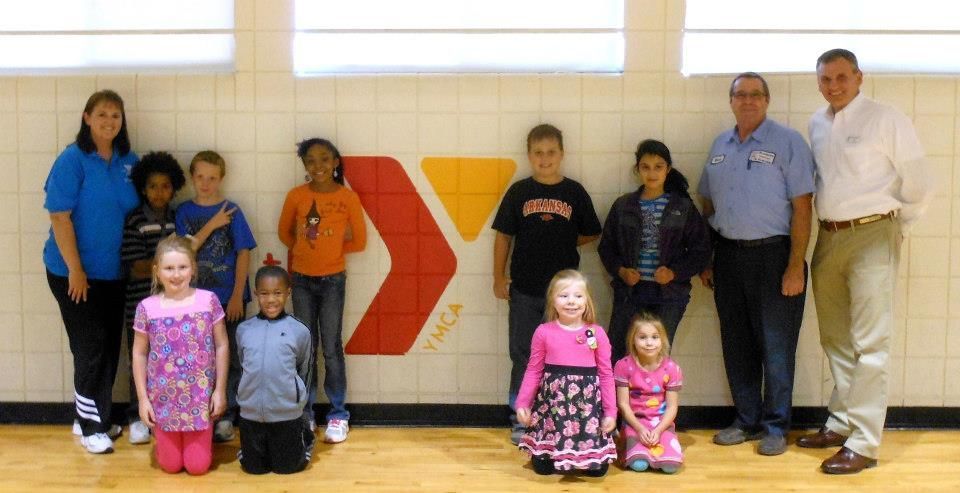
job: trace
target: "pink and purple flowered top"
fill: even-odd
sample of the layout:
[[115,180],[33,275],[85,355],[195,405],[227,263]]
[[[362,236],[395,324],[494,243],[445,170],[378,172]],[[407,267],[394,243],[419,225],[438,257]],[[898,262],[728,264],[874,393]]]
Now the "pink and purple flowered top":
[[162,306],[162,295],[153,295],[143,300],[137,307],[133,325],[133,329],[149,336],[149,349],[147,365],[147,393],[154,410],[157,424],[161,430],[171,432],[204,430],[210,426],[210,402],[216,380],[215,363],[214,325],[224,318],[224,312],[216,294],[196,288],[192,303],[178,306]]

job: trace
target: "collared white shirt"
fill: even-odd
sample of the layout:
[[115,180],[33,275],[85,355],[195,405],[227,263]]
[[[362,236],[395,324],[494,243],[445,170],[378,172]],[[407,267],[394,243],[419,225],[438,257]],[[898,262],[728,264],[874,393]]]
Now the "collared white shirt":
[[814,113],[809,124],[809,135],[816,165],[816,207],[819,217],[824,220],[840,221],[899,210],[902,224],[907,225],[919,218],[932,199],[934,188],[924,153],[911,121],[897,109],[868,98],[861,93],[836,115],[828,105]]

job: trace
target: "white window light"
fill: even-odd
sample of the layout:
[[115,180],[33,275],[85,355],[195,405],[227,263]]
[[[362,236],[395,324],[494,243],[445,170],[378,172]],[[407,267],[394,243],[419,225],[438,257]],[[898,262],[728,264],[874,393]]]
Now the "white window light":
[[624,56],[623,25],[623,0],[528,0],[521,2],[506,0],[487,0],[482,2],[463,0],[425,0],[405,2],[382,0],[354,0],[350,2],[326,2],[297,0],[294,48],[294,68],[298,75],[356,72],[622,72]]
[[161,2],[138,0],[32,0],[28,2],[13,0],[1,0],[0,4],[3,14],[0,18],[0,73],[82,73],[87,72],[161,70],[220,71],[233,70],[235,54],[233,0],[165,0]]
[[834,48],[845,48],[855,52],[864,71],[883,73],[960,73],[960,58],[943,55],[960,50],[960,25],[956,20],[960,14],[960,3],[944,0],[913,0],[909,2],[886,0],[809,0],[802,2],[776,2],[756,0],[730,0],[723,2],[704,0],[687,0],[682,71],[685,75],[697,74],[738,73],[746,70],[785,73],[814,71],[816,58],[825,51]]

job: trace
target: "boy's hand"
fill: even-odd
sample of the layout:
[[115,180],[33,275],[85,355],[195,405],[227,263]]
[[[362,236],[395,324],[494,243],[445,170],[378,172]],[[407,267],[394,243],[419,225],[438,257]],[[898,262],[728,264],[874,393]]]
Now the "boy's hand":
[[238,209],[235,207],[229,210],[227,210],[228,201],[225,201],[222,207],[207,223],[214,230],[229,224],[232,220],[232,214]]
[[499,278],[495,277],[494,282],[493,288],[495,297],[499,299],[508,300],[510,299],[510,286],[511,280],[505,277]]
[[152,405],[149,401],[145,400],[139,400],[139,415],[142,422],[146,424],[149,428],[153,428],[156,424],[155,419],[155,414]]
[[224,392],[220,391],[215,391],[211,397],[211,408],[210,417],[211,421],[219,420],[224,414],[226,410],[226,397]]
[[601,422],[601,431],[604,433],[610,433],[614,431],[616,427],[616,418],[612,417],[604,417]]
[[227,320],[230,322],[239,321],[243,316],[243,306],[242,295],[239,296],[235,295],[230,298],[227,306],[226,315]]

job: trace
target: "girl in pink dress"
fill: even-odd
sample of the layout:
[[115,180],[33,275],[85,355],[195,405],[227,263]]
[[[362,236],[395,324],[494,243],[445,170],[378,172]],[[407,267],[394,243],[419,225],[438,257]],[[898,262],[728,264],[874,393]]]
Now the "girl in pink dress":
[[633,470],[638,472],[653,468],[669,474],[677,471],[682,463],[682,451],[673,425],[678,411],[678,393],[682,386],[682,373],[678,365],[668,356],[670,348],[666,330],[660,320],[650,314],[640,314],[633,318],[627,337],[629,354],[616,363],[614,370],[618,406],[623,417],[623,426],[621,432],[625,442],[623,464]]
[[603,329],[596,322],[595,309],[584,276],[576,270],[562,270],[554,276],[548,288],[545,313],[546,322],[537,328],[532,338],[530,358],[516,400],[517,420],[528,429],[519,443],[520,449],[530,453],[533,470],[540,475],[581,470],[591,476],[604,476],[609,463],[616,459],[616,448],[610,434],[615,429],[617,411],[610,360],[610,343]]
[[174,473],[186,469],[189,474],[204,474],[210,467],[212,455],[212,423],[225,412],[226,404],[226,378],[229,362],[229,351],[222,306],[214,293],[190,287],[197,274],[196,261],[189,239],[172,235],[159,242],[153,264],[153,295],[143,300],[136,309],[133,326],[135,333],[132,366],[139,402],[140,419],[155,433],[157,462],[164,471]]

